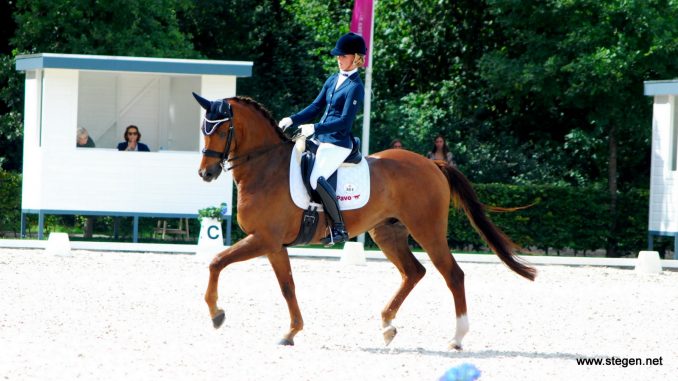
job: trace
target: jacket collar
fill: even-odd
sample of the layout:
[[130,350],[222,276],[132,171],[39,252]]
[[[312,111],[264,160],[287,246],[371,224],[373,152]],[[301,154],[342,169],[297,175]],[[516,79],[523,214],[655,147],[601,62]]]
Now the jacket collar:
[[354,70],[347,73],[350,73],[348,77],[337,87],[336,86],[337,80],[338,82],[340,75],[341,77],[342,72],[335,74],[335,79],[334,83],[335,87],[335,91],[342,89],[348,82],[352,82],[356,79],[359,74],[357,70],[357,69]]

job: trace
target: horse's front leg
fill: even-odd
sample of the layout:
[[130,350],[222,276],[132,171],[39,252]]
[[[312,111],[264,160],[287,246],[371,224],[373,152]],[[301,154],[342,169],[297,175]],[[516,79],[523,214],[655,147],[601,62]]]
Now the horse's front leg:
[[267,255],[272,266],[284,297],[287,303],[290,316],[290,328],[280,341],[279,344],[284,345],[294,345],[294,336],[303,329],[303,320],[297,300],[295,290],[295,286],[292,274],[288,253],[286,248],[282,248],[280,251]]
[[269,245],[251,234],[234,245],[217,254],[209,265],[210,275],[205,297],[213,323],[215,328],[219,328],[223,323],[225,316],[224,311],[217,307],[218,293],[218,284],[220,272],[227,266],[233,263],[248,260],[263,255],[275,250],[271,250]]

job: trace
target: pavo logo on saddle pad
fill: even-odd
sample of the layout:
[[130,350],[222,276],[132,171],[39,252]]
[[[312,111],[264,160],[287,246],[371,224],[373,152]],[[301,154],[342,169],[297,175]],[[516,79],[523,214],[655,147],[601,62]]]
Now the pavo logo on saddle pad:
[[360,193],[357,193],[357,189],[358,187],[351,183],[348,183],[343,186],[343,192],[339,192],[337,193],[341,193],[336,196],[338,201],[345,201],[358,200],[360,197]]

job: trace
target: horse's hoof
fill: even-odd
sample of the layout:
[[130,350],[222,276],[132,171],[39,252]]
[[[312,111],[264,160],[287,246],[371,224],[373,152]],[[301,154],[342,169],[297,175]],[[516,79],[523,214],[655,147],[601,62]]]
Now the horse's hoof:
[[294,346],[294,343],[292,339],[282,338],[278,343],[279,345],[288,346]]
[[212,320],[214,328],[217,329],[222,325],[225,319],[225,315],[224,311],[220,309],[214,317],[212,317]]
[[382,330],[382,332],[384,339],[385,345],[388,346],[397,334],[397,329],[393,326],[389,325]]
[[462,351],[463,349],[461,343],[457,343],[454,339],[449,345],[449,349],[453,349],[458,351]]

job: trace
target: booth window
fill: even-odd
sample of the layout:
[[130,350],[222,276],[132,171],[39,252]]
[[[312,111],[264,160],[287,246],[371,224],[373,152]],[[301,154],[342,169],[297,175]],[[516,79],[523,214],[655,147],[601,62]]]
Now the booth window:
[[125,128],[129,125],[137,125],[142,135],[141,142],[149,146],[151,151],[199,151],[200,135],[198,127],[200,119],[200,109],[190,93],[200,88],[200,76],[176,76],[141,73],[119,73],[88,71],[79,72],[78,126],[85,127],[96,144],[96,148],[116,148],[118,143],[123,141]]

